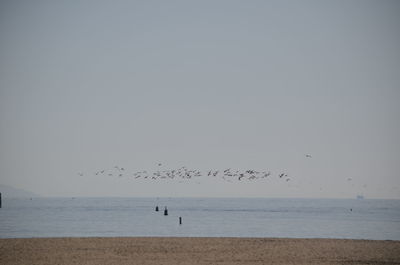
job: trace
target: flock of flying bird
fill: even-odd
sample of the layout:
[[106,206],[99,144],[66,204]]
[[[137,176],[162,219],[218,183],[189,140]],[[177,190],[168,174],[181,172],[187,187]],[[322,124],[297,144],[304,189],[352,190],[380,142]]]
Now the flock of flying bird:
[[[219,177],[226,181],[230,182],[234,181],[253,180],[266,178],[272,176],[272,173],[269,171],[259,171],[250,169],[248,170],[234,170],[230,168],[223,170],[207,170],[206,172],[202,172],[199,170],[195,170],[189,169],[184,166],[180,168],[176,169],[164,170],[157,170],[153,172],[145,171],[139,171],[132,173],[128,173],[125,167],[115,166],[110,169],[103,169],[93,173],[97,176],[106,175],[112,177],[114,176],[121,177],[125,176],[132,177],[135,179],[151,179],[155,180],[160,179],[182,179],[180,180],[190,179],[203,176],[214,177]],[[287,173],[281,172],[283,173],[278,174],[277,177],[287,182],[291,180]],[[306,158],[311,158],[311,155],[306,154]],[[162,166],[161,163],[157,163],[158,168]],[[81,171],[78,175],[82,176],[84,175]]]
[[[274,177],[287,183],[294,178],[283,171],[278,174],[272,174],[271,171],[259,171],[251,169],[245,170],[237,170],[230,168],[222,170],[211,170],[203,171],[190,169],[184,166],[177,169],[161,169],[163,168],[161,163],[157,163],[158,170],[148,171],[144,170],[131,173],[125,167],[117,166],[111,167],[113,168],[103,169],[95,172],[92,174],[96,176],[123,177],[132,177],[133,179],[154,180],[177,180],[181,182],[186,180],[197,179],[200,177],[206,177],[219,178],[227,182],[240,181],[251,181],[259,179],[273,178]],[[347,182],[352,184],[352,178],[348,177]],[[312,158],[310,154],[305,154],[305,158]],[[82,171],[77,174],[82,177],[85,175]],[[366,183],[361,187],[366,188]],[[354,183],[351,185],[354,187]]]
[[[247,170],[234,170],[230,168],[223,170],[207,170],[206,172],[202,172],[199,170],[193,170],[183,166],[183,167],[177,169],[161,170],[161,169],[151,172],[145,170],[132,173],[129,173],[124,167],[116,166],[112,167],[114,168],[107,169],[103,169],[95,172],[94,175],[99,176],[104,175],[112,177],[114,176],[118,177],[122,177],[126,176],[135,178],[136,179],[182,179],[180,180],[190,179],[203,176],[214,177],[219,177],[226,181],[231,182],[235,180],[239,181],[248,180],[253,180],[266,178],[272,176],[271,171],[259,171],[251,169]],[[278,178],[286,181],[287,182],[291,180],[287,173],[283,172],[277,175]],[[307,154],[305,155],[307,158],[311,158],[311,155]],[[157,166],[160,167],[163,165],[161,163],[157,163]],[[77,175],[82,176],[84,175],[81,171]]]
[[[241,181],[244,180],[252,180],[266,178],[273,174],[269,171],[245,170],[244,171],[234,170],[230,168],[223,170],[207,170],[204,174],[202,171],[189,169],[184,166],[180,168],[176,169],[162,170],[157,170],[153,172],[145,171],[139,171],[132,173],[128,173],[124,167],[115,166],[111,169],[105,169],[98,171],[94,173],[96,176],[107,175],[111,177],[113,176],[120,177],[126,176],[135,178],[136,179],[154,179],[152,180],[161,179],[192,179],[198,177],[204,176],[215,177],[219,177],[228,182],[235,180]],[[290,177],[285,173],[281,173],[277,176],[281,179],[285,179],[286,181],[290,181]],[[84,175],[83,173],[79,173],[80,177]]]

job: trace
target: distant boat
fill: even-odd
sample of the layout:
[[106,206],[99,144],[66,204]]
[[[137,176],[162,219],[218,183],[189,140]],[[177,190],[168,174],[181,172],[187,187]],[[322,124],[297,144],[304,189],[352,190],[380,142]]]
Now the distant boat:
[[357,195],[357,197],[355,198],[360,199],[364,199],[364,196],[362,195]]

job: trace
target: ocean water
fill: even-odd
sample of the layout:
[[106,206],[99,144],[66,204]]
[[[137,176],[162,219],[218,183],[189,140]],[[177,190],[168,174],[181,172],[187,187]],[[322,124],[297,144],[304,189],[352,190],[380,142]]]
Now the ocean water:
[[[293,238],[336,238],[390,240],[400,240],[400,200],[342,199],[278,199],[256,198],[46,198],[20,199],[3,198],[3,206],[0,210],[0,238],[38,237],[114,237],[141,236],[230,237],[270,237]],[[164,206],[168,207],[168,216],[163,215]],[[183,224],[179,226],[179,217],[182,217]],[[155,211],[156,204],[160,207],[160,212]]]

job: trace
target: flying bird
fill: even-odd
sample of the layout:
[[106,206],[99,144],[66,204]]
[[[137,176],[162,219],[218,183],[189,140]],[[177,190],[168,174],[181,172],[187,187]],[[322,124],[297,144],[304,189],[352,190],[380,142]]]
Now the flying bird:
[[271,172],[264,172],[264,177],[267,177],[271,175]]

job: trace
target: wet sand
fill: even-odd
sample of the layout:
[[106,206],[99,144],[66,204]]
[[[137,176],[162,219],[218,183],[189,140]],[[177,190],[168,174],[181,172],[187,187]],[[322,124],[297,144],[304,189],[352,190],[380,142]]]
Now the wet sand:
[[149,237],[141,238],[43,238],[21,239],[0,239],[0,264],[119,264],[164,264],[168,265],[183,264],[316,264],[400,264],[400,241],[341,240],[337,239],[285,239],[263,238],[153,238]]

